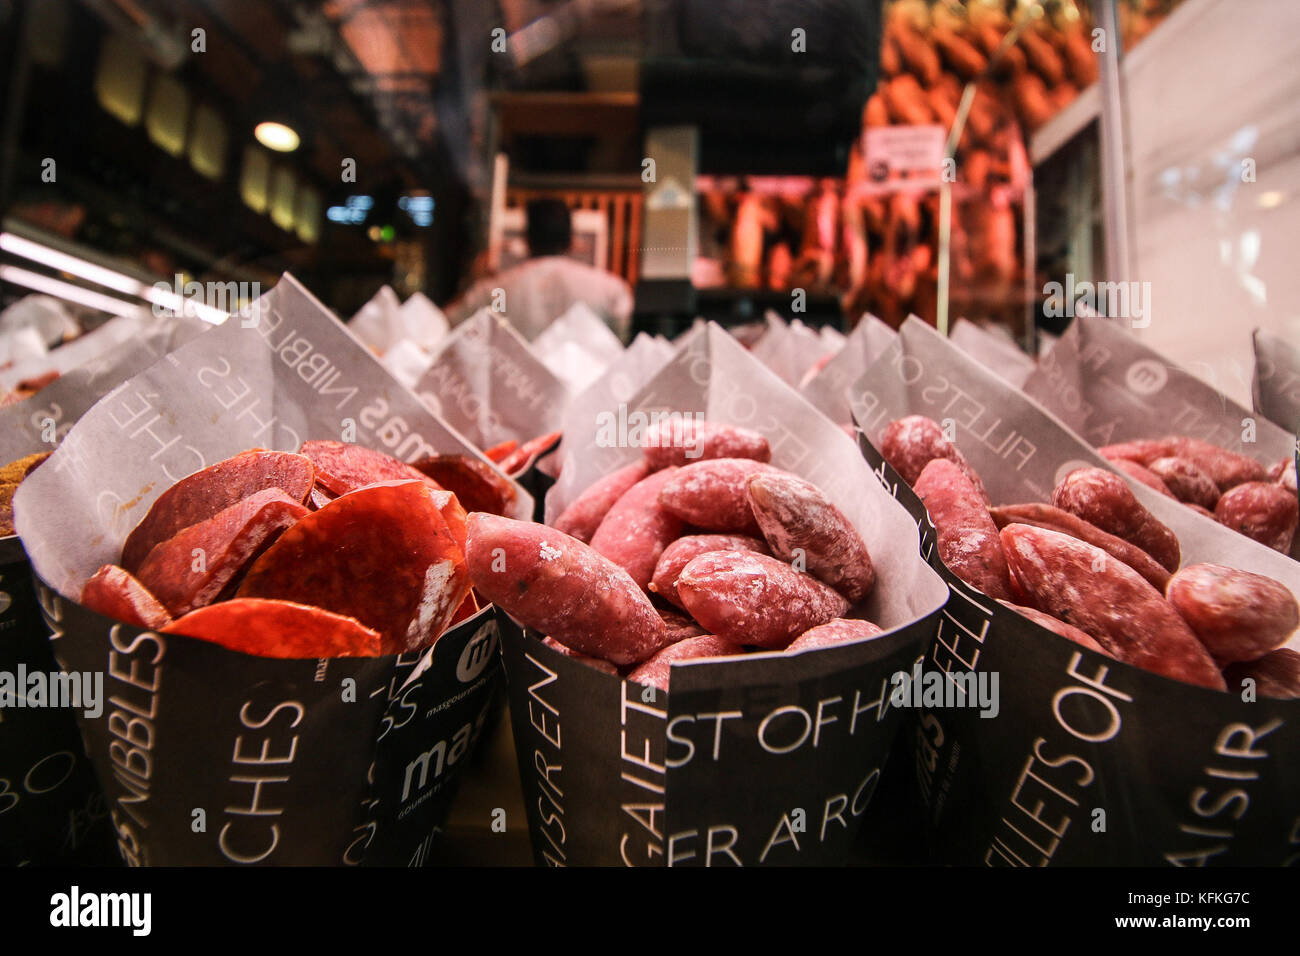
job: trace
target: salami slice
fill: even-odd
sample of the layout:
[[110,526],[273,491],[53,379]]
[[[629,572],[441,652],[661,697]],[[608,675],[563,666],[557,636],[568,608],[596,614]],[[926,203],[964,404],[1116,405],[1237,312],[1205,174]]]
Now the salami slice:
[[182,531],[153,548],[142,564],[137,576],[142,584],[176,617],[215,600],[277,535],[309,512],[300,504],[274,487],[259,492]]
[[337,496],[333,494],[318,484],[314,484],[310,492],[306,502],[309,510],[315,511],[322,507]]
[[484,451],[484,455],[492,461],[499,465],[517,449],[519,444],[517,440],[513,439],[508,439],[489,448]]
[[210,641],[231,650],[264,657],[295,658],[373,657],[381,654],[381,639],[378,633],[355,620],[314,607],[284,601],[255,599],[235,599],[196,610],[164,627],[162,632]]
[[302,519],[284,534],[255,562],[237,592],[239,598],[267,598],[309,603],[355,619],[381,633],[384,654],[418,650],[435,642],[464,600],[470,584],[463,550],[440,509],[456,499],[448,492],[433,492],[420,481],[377,483],[342,496]]
[[305,441],[299,453],[309,459],[316,469],[316,482],[333,496],[340,496],[370,484],[401,480],[420,480],[433,490],[441,488],[436,482],[413,468],[384,453],[363,446],[328,440]]
[[527,470],[528,456],[523,448],[519,448],[504,458],[499,464],[499,468],[509,476],[518,477]]
[[121,567],[114,565],[105,565],[91,577],[83,589],[80,603],[86,607],[114,620],[152,630],[160,629],[171,623],[172,617],[162,605],[140,582]]
[[123,548],[121,566],[138,577],[140,567],[153,548],[186,528],[211,518],[219,512],[256,493],[274,488],[298,503],[305,501],[312,487],[314,472],[311,462],[299,454],[253,450],[239,454],[186,477],[159,496],[143,519],[128,536]]
[[466,548],[468,514],[455,495],[447,490],[430,491],[430,495],[446,525],[449,532],[463,554]]
[[512,515],[517,498],[515,488],[504,475],[485,462],[470,455],[454,454],[432,456],[414,463],[413,467],[447,490],[453,492],[467,511],[482,511],[508,517]]
[[501,470],[509,475],[516,475],[524,472],[543,454],[551,450],[558,442],[561,437],[562,433],[557,431],[532,438],[522,443],[512,452],[498,464]]

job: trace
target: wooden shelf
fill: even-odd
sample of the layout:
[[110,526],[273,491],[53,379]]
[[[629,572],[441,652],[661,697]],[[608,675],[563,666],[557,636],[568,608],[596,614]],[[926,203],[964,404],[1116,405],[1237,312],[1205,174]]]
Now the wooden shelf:
[[498,92],[491,95],[491,104],[497,115],[502,132],[507,135],[582,136],[607,136],[636,131],[639,127],[639,95],[634,92]]

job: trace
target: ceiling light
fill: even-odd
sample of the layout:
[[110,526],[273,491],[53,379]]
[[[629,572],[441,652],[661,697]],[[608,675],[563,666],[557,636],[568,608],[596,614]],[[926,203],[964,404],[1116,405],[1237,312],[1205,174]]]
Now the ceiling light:
[[122,293],[139,297],[144,297],[145,284],[136,279],[10,233],[0,233],[0,250],[37,262],[54,269],[74,275]]
[[300,146],[300,135],[292,128],[285,124],[273,121],[265,121],[257,124],[254,131],[255,138],[264,146],[272,150],[280,152],[292,152]]
[[136,314],[141,306],[112,297],[100,294],[69,283],[12,266],[4,265],[0,267],[0,281],[5,281],[98,310],[121,316]]
[[[186,311],[213,325],[225,321],[226,313],[202,303],[188,300],[166,289],[166,283],[147,284],[134,278],[10,233],[0,233],[0,250],[82,278],[115,291],[140,298],[179,314]],[[85,305],[115,314],[126,314],[116,310],[120,300],[15,267],[5,267],[6,273],[14,283],[45,292]],[[33,285],[33,277],[42,280],[42,284]]]
[[1281,205],[1285,199],[1285,195],[1282,191],[1271,190],[1263,193],[1257,198],[1257,204],[1259,208],[1266,209],[1272,209]]

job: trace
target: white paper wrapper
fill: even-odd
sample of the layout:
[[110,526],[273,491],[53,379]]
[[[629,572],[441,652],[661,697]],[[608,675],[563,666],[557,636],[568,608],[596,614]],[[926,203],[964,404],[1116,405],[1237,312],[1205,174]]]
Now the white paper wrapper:
[[455,328],[414,389],[419,398],[479,448],[487,448],[510,439],[522,442],[560,429],[561,418],[571,395],[568,388],[537,358],[516,331],[493,312],[484,308]]
[[400,325],[399,339],[409,341],[428,352],[435,351],[450,330],[450,324],[444,313],[423,293],[415,292],[399,307],[398,314]]
[[591,430],[590,419],[576,418],[570,414],[574,409],[611,408],[630,400],[675,353],[676,349],[666,342],[640,333],[633,341],[588,387],[577,394],[566,411],[564,422],[566,430],[571,426],[576,429],[575,434],[585,434]]
[[54,347],[64,340],[78,335],[81,331],[80,325],[68,310],[64,302],[54,297],[45,295],[27,295],[0,312],[0,336],[5,336],[23,329],[32,329],[43,346]]
[[441,310],[422,293],[416,292],[403,303],[390,286],[384,286],[355,314],[348,324],[349,329],[360,341],[377,354],[383,355],[403,341],[409,341],[426,351],[434,351],[450,330],[449,321]]
[[432,356],[410,340],[402,340],[381,356],[381,364],[400,382],[408,388],[413,388],[432,362]]
[[606,451],[596,445],[595,421],[600,413],[627,404],[678,350],[666,342],[640,333],[617,359],[594,381],[574,397],[567,406],[561,425],[564,441],[558,454],[550,456],[562,471],[570,457],[587,460],[593,457],[603,459]]
[[769,311],[767,322],[769,328],[752,348],[753,355],[775,372],[786,384],[798,388],[808,370],[834,348],[827,346],[819,334],[797,319],[788,323]]
[[401,303],[395,291],[389,286],[385,285],[346,323],[352,334],[375,354],[381,355],[400,340],[402,323],[399,317]]
[[765,312],[762,324],[750,323],[734,326],[728,330],[736,339],[748,348],[757,359],[780,376],[780,372],[776,367],[781,361],[782,351],[786,343],[789,324],[782,316],[769,309]]
[[[1296,437],[1262,416],[1240,406],[1197,377],[1165,359],[1110,320],[1093,316],[1079,316],[1025,383],[1024,391],[1096,447],[1132,440],[1178,435],[1193,436],[1270,465],[1295,455]],[[1300,560],[1300,535],[1290,553]]]
[[584,389],[601,376],[607,364],[577,341],[568,340],[561,342],[554,342],[542,353],[538,353],[543,364],[573,393]]
[[[618,403],[627,401],[677,350],[665,339],[639,333],[631,344],[583,388],[575,392],[575,396],[566,407],[561,426],[562,433],[572,426],[578,430],[574,434],[587,434],[589,422],[583,418],[576,418],[569,413],[575,406],[581,409],[615,407]],[[535,496],[543,498],[549,490],[562,463],[562,454],[557,453],[548,455],[537,461],[537,471],[542,474],[520,478]]]
[[679,333],[671,339],[671,343],[674,347],[678,347],[700,329],[707,324],[703,318],[697,317],[693,321],[689,327]]
[[949,334],[953,344],[964,351],[981,364],[1017,388],[1021,387],[1037,366],[1036,361],[1022,350],[1003,331],[984,328],[964,318],[958,318]]
[[1300,431],[1300,342],[1290,342],[1271,332],[1256,329],[1253,335],[1255,362],[1252,384],[1254,409],[1279,426],[1294,433]]
[[847,337],[844,346],[828,363],[801,388],[801,394],[820,411],[833,421],[843,424],[850,423],[851,415],[847,390],[893,341],[898,334],[875,315],[865,314]]
[[[917,782],[944,859],[978,865],[1280,863],[1295,851],[1288,843],[1300,781],[1294,762],[1296,701],[1243,701],[1241,694],[1186,685],[1084,650],[986,598],[945,572],[953,590],[926,665],[949,674],[1000,674],[1001,712],[987,721],[965,708],[927,708],[915,737]],[[909,319],[893,345],[855,386],[854,411],[864,436],[876,442],[887,423],[910,413],[951,421],[959,449],[981,476],[995,505],[1048,500],[1053,486],[1075,467],[1110,467],[1085,441],[1040,406],[961,352],[924,323]],[[1300,596],[1300,565],[1131,480],[1134,496],[1179,536],[1184,565],[1211,561],[1272,577]],[[1226,741],[1237,731],[1270,734],[1252,755],[1250,768],[1225,766]],[[878,466],[923,523],[925,507],[886,465]],[[1229,813],[1218,800],[1228,786],[1239,787],[1250,813]]]
[[384,287],[358,314],[351,327],[356,335],[358,330],[381,358],[381,362],[404,386],[413,387],[432,362],[434,352],[446,338],[450,329],[447,318],[426,296],[417,292],[399,307],[395,307],[396,297],[389,287]]
[[141,309],[135,314],[114,317],[93,330],[44,355],[27,360],[0,372],[0,387],[11,388],[21,381],[53,370],[64,374],[101,356],[122,344],[140,336],[156,337],[158,328],[166,328],[170,318],[154,316],[149,310]]
[[38,329],[30,326],[25,326],[0,334],[0,365],[18,365],[26,367],[47,355],[48,349]]
[[609,326],[585,303],[575,302],[540,333],[531,343],[534,352],[546,363],[550,354],[568,343],[578,345],[594,358],[603,367],[616,359],[623,351],[624,345]]
[[827,353],[837,353],[844,345],[847,340],[847,336],[839,330],[831,326],[827,325],[820,328],[818,332]]
[[665,362],[674,355],[677,349],[668,339],[658,335],[651,336],[643,332],[637,334],[623,354],[606,370],[606,374],[623,375],[626,381],[638,387]]
[[23,456],[54,449],[81,415],[111,389],[155,362],[160,357],[187,342],[211,326],[197,319],[183,316],[141,319],[134,336],[111,347],[77,367],[66,372],[28,400],[0,410],[0,462],[11,461]]
[[[1294,439],[1286,430],[1254,415],[1200,379],[1150,349],[1111,320],[1080,315],[1026,382],[1023,390],[1096,447],[1136,439],[1178,434],[1194,436],[1270,464],[1293,453]],[[1244,441],[1245,419],[1256,420],[1254,441]]]

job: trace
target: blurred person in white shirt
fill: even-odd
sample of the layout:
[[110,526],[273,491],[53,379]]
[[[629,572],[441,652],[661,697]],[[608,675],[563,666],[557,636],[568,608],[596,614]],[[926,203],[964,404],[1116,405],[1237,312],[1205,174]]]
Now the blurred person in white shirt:
[[498,274],[474,283],[460,299],[448,306],[446,313],[452,324],[457,324],[483,308],[491,308],[498,299],[496,289],[504,290],[504,317],[527,341],[532,341],[552,322],[576,302],[583,302],[602,318],[623,343],[629,340],[633,298],[631,286],[612,273],[590,266],[567,255],[572,243],[572,228],[569,208],[561,200],[545,199],[528,203],[526,235],[530,256],[528,260]]

